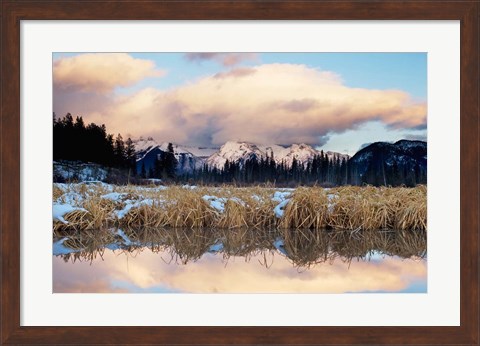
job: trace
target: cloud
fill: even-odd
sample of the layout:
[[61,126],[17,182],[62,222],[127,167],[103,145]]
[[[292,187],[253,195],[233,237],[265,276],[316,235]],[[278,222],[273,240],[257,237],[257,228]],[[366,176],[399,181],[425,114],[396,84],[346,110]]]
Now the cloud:
[[219,73],[215,74],[213,77],[217,79],[228,78],[236,78],[248,76],[253,74],[257,71],[253,68],[237,68],[227,72]]
[[54,111],[58,117],[63,117],[69,112],[76,116],[92,115],[108,106],[112,105],[115,101],[115,96],[111,93],[105,94],[101,94],[94,92],[72,92],[72,90],[62,89],[54,86],[53,100],[54,106]]
[[303,99],[301,100],[294,100],[283,103],[281,106],[284,109],[291,112],[305,112],[319,104],[318,103],[315,99]]
[[239,64],[244,61],[254,61],[258,59],[258,55],[255,53],[212,53],[186,53],[185,58],[189,61],[197,62],[208,61],[214,61],[226,67],[231,67]]
[[119,96],[98,106],[96,111],[88,114],[88,120],[106,124],[108,131],[112,133],[130,133],[135,136],[151,136],[159,140],[191,145],[218,146],[229,140],[241,140],[264,144],[276,144],[307,143],[314,145],[323,145],[333,133],[340,133],[371,121],[377,121],[393,129],[416,128],[426,125],[426,102],[415,102],[408,93],[398,90],[373,90],[345,86],[339,76],[329,71],[322,71],[302,65],[288,64],[266,64],[246,69],[234,69],[221,74],[207,76],[170,90],[160,90],[153,88],[143,89],[133,94]]
[[360,151],[361,150],[372,144],[372,142],[366,142],[368,143],[363,143],[359,148],[358,150]]
[[147,77],[161,77],[165,72],[155,68],[155,64],[152,60],[136,59],[125,53],[88,53],[69,57],[64,57],[54,61],[53,70],[53,79],[54,87],[61,89],[66,89],[78,92],[91,92],[101,94],[105,94],[110,92],[116,87],[127,87],[132,85]]
[[412,140],[425,141],[426,143],[427,139],[427,135],[425,134],[407,134],[405,137],[405,139]]

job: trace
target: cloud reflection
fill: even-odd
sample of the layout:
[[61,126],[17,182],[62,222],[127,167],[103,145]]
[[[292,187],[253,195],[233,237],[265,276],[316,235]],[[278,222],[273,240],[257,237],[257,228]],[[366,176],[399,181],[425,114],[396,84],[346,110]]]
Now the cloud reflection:
[[[54,293],[67,292],[155,292],[232,293],[332,293],[378,291],[393,292],[406,291],[414,284],[417,292],[426,286],[427,266],[426,260],[407,260],[394,257],[376,258],[370,261],[352,261],[350,264],[335,260],[333,264],[323,263],[310,268],[301,270],[280,254],[272,252],[252,256],[248,262],[239,257],[231,257],[226,265],[221,255],[206,254],[198,261],[183,265],[174,263],[166,264],[171,256],[166,252],[152,253],[148,248],[133,254],[114,252],[106,250],[102,257],[90,262],[66,262],[58,256],[53,258]],[[265,260],[270,264],[268,268],[259,264]]]

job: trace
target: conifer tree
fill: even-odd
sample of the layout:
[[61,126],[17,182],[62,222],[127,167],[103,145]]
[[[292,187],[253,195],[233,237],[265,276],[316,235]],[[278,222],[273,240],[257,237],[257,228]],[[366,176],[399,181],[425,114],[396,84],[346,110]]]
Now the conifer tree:
[[135,148],[132,141],[130,137],[126,140],[125,145],[125,155],[126,167],[131,170],[131,171],[135,176],[136,174],[136,163],[135,152]]
[[173,144],[172,143],[168,143],[167,151],[163,153],[162,162],[164,169],[164,174],[167,178],[174,179],[176,175],[176,170],[178,163],[178,162],[174,154]]
[[123,166],[123,165],[125,161],[125,147],[123,139],[121,135],[122,134],[118,134],[115,140],[114,145],[114,160],[116,165],[119,166]]

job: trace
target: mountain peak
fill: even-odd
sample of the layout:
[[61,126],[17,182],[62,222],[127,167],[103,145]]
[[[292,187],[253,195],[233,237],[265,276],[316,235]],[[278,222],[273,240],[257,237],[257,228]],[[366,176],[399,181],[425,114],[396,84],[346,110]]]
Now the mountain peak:
[[256,144],[248,142],[242,141],[228,141],[223,145],[221,146],[220,151],[225,151],[243,149],[251,149],[258,148]]
[[[291,166],[294,160],[302,165],[306,166],[308,162],[312,161],[315,156],[321,153],[315,149],[311,145],[304,143],[296,144],[286,147],[274,144],[268,145],[258,145],[253,143],[241,141],[228,141],[221,147],[219,151],[210,156],[207,160],[208,165],[219,169],[223,168],[227,160],[230,162],[239,162],[242,166],[247,160],[254,159],[262,159],[273,158],[277,164],[284,163],[287,167]],[[330,152],[327,156],[331,159],[335,156],[348,158],[348,155]]]
[[265,156],[265,153],[255,144],[247,142],[237,141],[228,141],[223,145],[222,145],[219,151],[211,155],[206,161],[208,165],[219,168],[223,168],[223,167],[227,161],[232,162],[238,162],[243,163],[250,159],[259,159]]

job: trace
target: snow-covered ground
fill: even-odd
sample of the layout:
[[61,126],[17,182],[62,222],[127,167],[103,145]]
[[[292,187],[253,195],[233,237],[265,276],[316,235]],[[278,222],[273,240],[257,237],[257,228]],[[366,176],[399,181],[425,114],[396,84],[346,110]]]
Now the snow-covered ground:
[[95,180],[102,181],[106,180],[108,173],[106,169],[101,166],[97,164],[89,163],[76,163],[54,162],[53,165],[53,174],[57,181],[60,179],[64,181],[90,181]]

